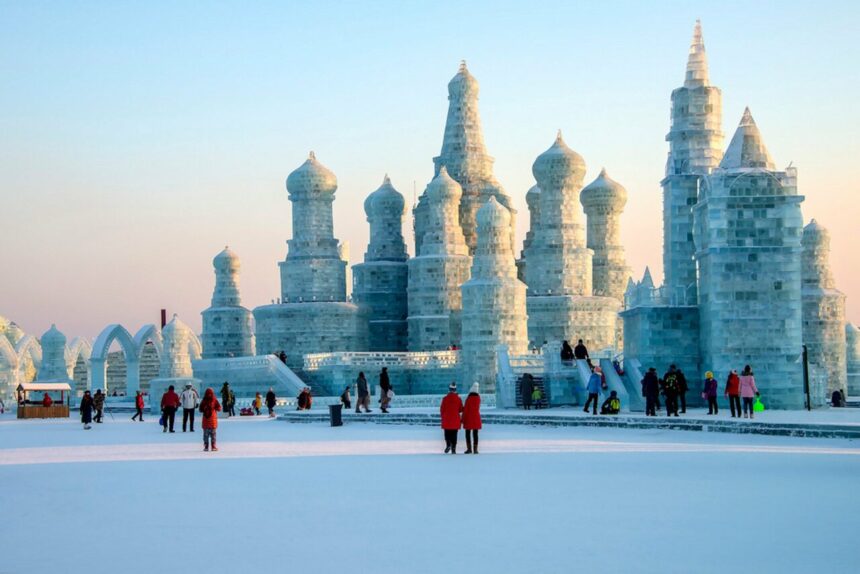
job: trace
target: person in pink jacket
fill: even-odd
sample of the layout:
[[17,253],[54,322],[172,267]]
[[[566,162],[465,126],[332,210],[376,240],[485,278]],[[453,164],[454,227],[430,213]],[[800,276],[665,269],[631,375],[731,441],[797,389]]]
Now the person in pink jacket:
[[750,365],[746,365],[739,379],[740,392],[743,403],[743,414],[744,418],[754,418],[753,407],[754,397],[758,395],[758,390],[756,386],[755,381]]

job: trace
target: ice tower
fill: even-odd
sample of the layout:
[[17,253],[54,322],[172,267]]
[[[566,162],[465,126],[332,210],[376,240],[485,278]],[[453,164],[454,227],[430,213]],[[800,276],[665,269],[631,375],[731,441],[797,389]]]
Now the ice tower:
[[381,186],[366,198],[364,207],[370,227],[370,239],[363,263],[353,266],[354,285],[353,290],[353,301],[365,310],[368,320],[368,343],[370,351],[405,351],[407,347],[407,286],[408,280],[407,253],[402,231],[405,203],[403,196],[394,188],[386,174]]
[[292,206],[292,222],[293,238],[288,241],[287,259],[279,264],[281,273],[281,303],[254,308],[258,354],[286,352],[288,367],[301,372],[304,354],[339,351],[362,351],[366,349],[366,322],[356,305],[346,300],[346,263],[341,256],[338,242],[333,233],[332,206],[337,185],[335,174],[321,164],[311,151],[307,160],[288,176],[286,184]]
[[585,187],[579,196],[587,217],[587,247],[593,251],[592,270],[593,294],[610,297],[623,301],[624,294],[630,274],[625,258],[625,254],[620,235],[620,217],[627,200],[627,192],[625,188],[608,176],[605,169],[602,169],[597,179]]
[[500,345],[507,346],[509,353],[515,355],[525,354],[528,345],[526,305],[526,286],[518,278],[510,237],[512,233],[510,212],[493,198],[477,211],[477,245],[473,257],[471,277],[461,288],[463,301],[461,362],[463,370],[462,378],[466,385],[476,382],[481,383],[481,392],[493,392],[495,388],[496,362],[496,348]]
[[661,183],[663,190],[663,215],[664,235],[663,254],[665,287],[673,304],[696,304],[696,265],[694,259],[692,207],[697,203],[701,178],[716,169],[722,155],[723,135],[721,128],[721,90],[709,83],[707,61],[700,22],[696,21],[689,53],[684,85],[674,90],[671,97],[671,128],[666,138],[670,146],[664,179]]
[[847,389],[845,310],[846,296],[836,288],[829,261],[830,251],[830,233],[814,219],[809,223],[803,230],[802,248],[803,343],[807,346],[809,363],[826,373],[828,392]]
[[251,321],[251,312],[241,305],[239,289],[239,278],[240,262],[238,256],[226,246],[213,260],[215,275],[215,286],[210,307],[202,312],[203,322],[202,340],[203,348],[203,358],[223,358],[247,356],[253,356],[255,352],[255,344]]
[[460,287],[469,277],[471,260],[459,221],[459,208],[462,188],[448,173],[443,165],[438,174],[428,185],[423,195],[427,211],[427,225],[418,255],[408,261],[408,347],[410,351],[443,350],[460,343],[462,299]]

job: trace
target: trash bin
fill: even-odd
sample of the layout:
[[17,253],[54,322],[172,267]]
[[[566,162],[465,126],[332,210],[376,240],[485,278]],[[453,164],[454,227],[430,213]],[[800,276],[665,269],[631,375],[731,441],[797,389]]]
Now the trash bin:
[[333,404],[329,406],[331,427],[343,426],[342,417],[342,404]]

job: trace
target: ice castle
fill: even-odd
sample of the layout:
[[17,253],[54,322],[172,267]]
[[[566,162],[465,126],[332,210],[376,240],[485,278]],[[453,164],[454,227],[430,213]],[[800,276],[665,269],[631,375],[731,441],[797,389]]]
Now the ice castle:
[[[517,385],[526,371],[535,376],[552,404],[580,404],[589,372],[584,363],[562,363],[559,353],[562,341],[583,339],[627,409],[641,409],[639,382],[643,369],[678,364],[695,383],[709,369],[723,380],[730,370],[751,364],[770,408],[801,408],[805,395],[802,359],[805,344],[816,405],[832,390],[857,391],[860,374],[857,328],[845,323],[845,297],[835,287],[829,267],[829,233],[815,220],[804,227],[795,167],[777,168],[749,109],[723,152],[722,91],[710,82],[701,26],[696,22],[683,85],[672,91],[668,157],[663,181],[663,282],[658,287],[648,268],[640,281],[632,280],[620,237],[627,190],[604,170],[585,186],[586,161],[558,135],[531,165],[535,183],[525,195],[530,225],[517,259],[513,231],[517,212],[493,172],[493,160],[485,145],[478,106],[479,84],[463,61],[448,85],[448,111],[439,155],[433,159],[433,173],[413,208],[415,255],[408,256],[403,226],[409,207],[388,176],[363,204],[371,236],[362,262],[352,266],[352,297],[347,297],[350,271],[346,247],[336,238],[332,214],[338,179],[313,153],[285,179],[294,232],[280,267],[281,297],[252,311],[240,304],[238,255],[227,247],[214,258],[215,285],[210,307],[203,311],[203,332],[199,338],[177,319],[163,330],[146,324],[134,336],[121,325],[108,325],[92,345],[80,338],[69,344],[55,327],[39,341],[23,335],[12,322],[0,320],[0,391],[8,395],[17,382],[38,376],[86,378],[86,387],[122,386],[126,392],[177,379],[212,386],[228,380],[240,396],[273,386],[281,393],[292,393],[307,383],[320,395],[336,395],[363,370],[370,378],[386,366],[399,395],[442,394],[453,379],[464,388],[476,380],[504,406],[516,405]],[[109,346],[118,340],[128,368],[124,382],[112,381],[106,365]],[[162,366],[152,381],[141,381],[141,357],[153,347]]]

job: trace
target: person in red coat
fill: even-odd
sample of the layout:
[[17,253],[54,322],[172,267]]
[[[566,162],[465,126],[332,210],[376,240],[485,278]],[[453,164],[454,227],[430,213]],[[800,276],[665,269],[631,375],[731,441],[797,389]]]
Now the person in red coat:
[[731,414],[731,418],[741,418],[740,387],[740,379],[736,370],[733,369],[729,375],[726,383],[725,396],[729,399]]
[[51,407],[53,403],[53,401],[47,392],[45,392],[43,398],[42,403],[44,407]]
[[444,431],[446,446],[445,453],[456,454],[456,449],[458,434],[461,424],[461,414],[463,410],[463,403],[457,392],[456,382],[452,382],[449,386],[449,392],[443,399],[440,406],[441,421],[441,425]]
[[200,404],[199,409],[203,416],[202,420],[204,451],[210,451],[210,440],[211,442],[211,451],[217,451],[216,440],[216,432],[218,424],[218,412],[221,411],[221,406],[215,397],[213,389],[207,388],[204,394],[204,397]]
[[143,422],[144,398],[142,392],[137,390],[135,400],[135,407],[136,411],[134,415],[131,420],[133,421],[137,419],[139,422]]
[[466,441],[467,447],[466,454],[478,454],[478,432],[482,427],[482,422],[480,412],[480,408],[481,400],[479,392],[479,385],[476,381],[471,387],[469,394],[466,399],[463,411],[463,427],[465,431]]
[[175,394],[174,386],[170,385],[167,392],[164,393],[161,400],[161,408],[163,415],[163,432],[168,432],[168,427],[170,433],[176,432],[174,430],[175,415],[180,403],[180,399],[176,392]]

